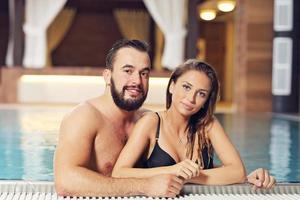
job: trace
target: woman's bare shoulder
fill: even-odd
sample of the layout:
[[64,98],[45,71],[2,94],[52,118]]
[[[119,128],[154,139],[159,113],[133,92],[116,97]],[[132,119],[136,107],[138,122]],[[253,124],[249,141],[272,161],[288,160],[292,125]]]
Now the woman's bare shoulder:
[[145,123],[149,125],[157,124],[158,118],[157,114],[155,113],[157,112],[149,111],[147,113],[146,111],[138,121],[138,123],[143,123],[143,124]]

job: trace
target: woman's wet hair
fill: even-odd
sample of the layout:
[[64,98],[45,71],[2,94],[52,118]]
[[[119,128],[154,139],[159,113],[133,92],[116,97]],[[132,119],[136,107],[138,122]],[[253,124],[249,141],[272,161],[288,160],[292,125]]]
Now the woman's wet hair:
[[[219,98],[219,83],[218,79],[217,74],[213,67],[206,63],[195,59],[190,59],[181,65],[176,68],[173,72],[170,78],[167,89],[166,98],[166,108],[169,109],[172,103],[172,95],[169,90],[171,83],[176,83],[179,77],[191,70],[196,71],[203,73],[209,78],[210,82],[210,89],[207,100],[201,109],[196,113],[191,116],[188,122],[188,135],[187,154],[188,158],[192,159],[194,153],[198,154],[200,155],[195,156],[199,159],[197,163],[203,167],[203,160],[201,152],[204,147],[207,147],[209,152],[210,157],[212,157],[212,147],[206,136],[206,132],[209,130],[209,125],[213,122],[214,118],[214,113],[217,102]],[[199,147],[195,148],[200,150],[198,152],[194,152],[194,144]]]

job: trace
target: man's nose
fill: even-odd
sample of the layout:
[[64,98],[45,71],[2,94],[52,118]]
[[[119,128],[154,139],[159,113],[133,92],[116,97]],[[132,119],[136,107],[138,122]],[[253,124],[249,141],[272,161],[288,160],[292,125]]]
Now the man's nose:
[[134,84],[139,85],[141,82],[141,75],[138,73],[134,73],[131,78],[133,83],[136,83]]

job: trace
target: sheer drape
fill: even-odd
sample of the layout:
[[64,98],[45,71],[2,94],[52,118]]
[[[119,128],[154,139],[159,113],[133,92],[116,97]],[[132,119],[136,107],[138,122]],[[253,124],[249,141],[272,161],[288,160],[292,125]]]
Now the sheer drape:
[[46,65],[47,55],[47,41],[46,32],[48,27],[65,4],[67,0],[26,0],[25,5],[25,22],[24,26],[25,40],[25,49],[23,61],[23,64],[25,67],[40,68],[44,67]]
[[165,41],[164,50],[162,57],[162,66],[171,69],[173,69],[183,62],[184,58],[185,40],[186,33],[187,31],[185,27],[186,4],[186,0],[143,0],[149,12],[157,24],[164,34]]
[[51,57],[52,51],[56,49],[57,47],[61,42],[67,33],[70,28],[75,17],[76,13],[75,9],[67,8],[65,8],[59,13],[55,19],[51,24],[48,29],[47,34],[47,42],[48,46],[47,47],[48,49],[46,53],[47,53],[47,63],[46,61],[47,66],[52,66],[52,61]]
[[123,36],[124,37],[128,39],[137,39],[149,42],[149,34],[150,16],[144,11],[134,10],[118,9],[113,12],[119,28]]
[[[14,47],[12,46],[14,46],[14,42],[15,42],[13,37],[13,33],[10,32],[9,34],[8,45],[6,56],[6,60],[5,62],[6,66],[9,66],[10,67],[14,65],[13,56]],[[8,11],[10,12],[10,18],[15,18],[15,11],[16,10],[12,9]],[[12,2],[8,2],[10,3],[14,3],[14,1],[10,1]],[[16,19],[11,20],[13,21]],[[11,31],[11,28],[10,29]]]

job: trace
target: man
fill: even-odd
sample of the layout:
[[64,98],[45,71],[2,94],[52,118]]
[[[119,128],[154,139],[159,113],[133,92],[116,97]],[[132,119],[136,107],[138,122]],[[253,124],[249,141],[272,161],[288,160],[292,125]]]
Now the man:
[[[150,178],[140,179],[131,178],[121,179],[112,178],[111,173],[114,165],[121,151],[124,146],[135,123],[142,115],[144,111],[139,109],[146,98],[148,90],[148,84],[150,68],[151,64],[148,51],[148,47],[145,43],[135,40],[121,40],[114,44],[112,48],[107,55],[106,62],[107,69],[102,73],[106,83],[105,93],[101,96],[87,101],[75,107],[73,111],[64,118],[61,124],[60,130],[59,141],[56,151],[54,165],[55,187],[58,194],[64,196],[68,195],[77,196],[119,196],[140,195],[155,196],[174,197],[179,193],[183,186],[183,180],[173,175],[163,175]],[[274,183],[274,178],[268,175],[266,170],[261,169],[253,172],[248,179],[248,181],[258,186],[271,187]]]

